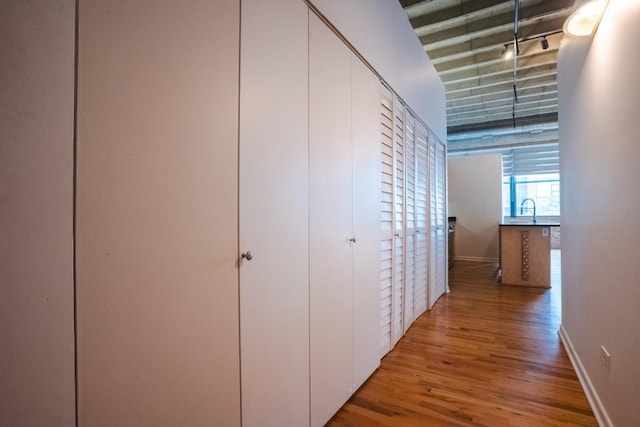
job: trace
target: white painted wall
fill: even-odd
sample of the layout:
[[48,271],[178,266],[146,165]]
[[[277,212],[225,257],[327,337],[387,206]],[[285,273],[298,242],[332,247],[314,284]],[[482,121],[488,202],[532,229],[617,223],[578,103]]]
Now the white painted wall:
[[0,7],[0,302],[0,426],[34,426],[38,425],[67,426],[74,425],[73,249],[73,111],[74,71],[74,28],[75,2],[68,0],[7,0]]
[[455,236],[455,257],[460,259],[497,261],[498,257],[498,225],[501,221],[502,207],[502,171],[501,154],[494,154],[472,155],[461,157],[449,157],[448,162],[448,184],[449,188],[448,215],[457,217]]
[[434,67],[427,56],[398,1],[394,0],[312,0],[312,2],[368,61],[436,135],[442,141],[446,141],[446,130],[445,89]]
[[[587,377],[593,388],[586,391],[596,393],[596,411],[604,409],[615,426],[640,425],[637,388],[640,380],[640,276],[638,268],[640,224],[637,220],[640,209],[640,193],[637,188],[640,177],[640,122],[637,115],[640,110],[640,54],[640,1],[612,0],[593,42],[565,39],[559,55],[559,117],[562,188],[562,328],[578,359],[579,371]],[[601,344],[611,353],[611,369],[608,373],[599,360]],[[603,406],[597,405],[598,397]]]

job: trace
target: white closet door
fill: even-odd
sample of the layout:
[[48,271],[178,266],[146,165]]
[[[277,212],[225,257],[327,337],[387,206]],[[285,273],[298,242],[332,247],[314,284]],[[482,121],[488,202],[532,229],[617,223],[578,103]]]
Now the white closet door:
[[391,346],[393,347],[403,335],[404,265],[404,249],[405,245],[404,224],[405,194],[406,189],[405,182],[405,142],[404,137],[405,129],[405,106],[394,96],[393,134],[394,156],[394,226],[393,267],[392,290],[392,335]]
[[405,203],[404,231],[405,241],[404,266],[403,319],[403,333],[407,331],[415,319],[414,302],[414,289],[415,281],[414,272],[416,261],[415,257],[416,255],[415,245],[416,243],[415,228],[416,199],[415,130],[416,119],[408,110],[405,114]]
[[437,215],[436,211],[437,199],[437,179],[436,156],[436,142],[434,138],[430,138],[428,142],[429,181],[429,259],[428,274],[429,278],[428,289],[428,309],[431,309],[439,296],[437,286],[437,235]]
[[78,15],[77,132],[78,136],[76,222],[77,267],[76,284],[78,426],[240,426],[238,277],[238,115],[240,15],[238,1],[212,2],[197,0],[154,2],[152,11],[139,2],[83,0]]
[[414,313],[416,318],[422,314],[427,309],[428,258],[428,236],[427,232],[428,226],[428,202],[428,132],[423,124],[417,121],[415,126],[416,168],[416,192],[415,221],[416,226],[415,235],[415,256],[414,279]]
[[352,242],[352,164],[351,141],[351,52],[315,15],[311,14],[309,24],[309,139],[310,195],[310,337],[311,426],[323,425],[336,412],[352,393]]
[[379,264],[380,224],[380,195],[381,191],[380,174],[381,155],[378,142],[380,133],[379,112],[379,79],[356,57],[352,54],[352,132],[354,188],[353,193],[353,235],[356,239],[353,252],[353,390],[359,388],[379,365],[379,328],[380,310],[378,285],[380,276],[377,268]]
[[437,140],[436,149],[437,187],[436,209],[437,223],[437,276],[436,293],[438,298],[447,291],[447,274],[448,270],[447,255],[447,236],[446,200],[446,148],[444,144]]
[[381,181],[380,226],[381,234],[380,249],[380,355],[383,356],[391,350],[392,334],[393,285],[394,269],[393,265],[394,259],[393,249],[395,240],[394,233],[394,161],[393,130],[393,93],[381,83],[379,93],[379,105],[381,168],[380,183]]
[[446,222],[446,152],[445,145],[431,137],[430,148],[430,165],[433,169],[431,175],[432,182],[431,185],[431,240],[430,275],[429,298],[429,309],[433,306],[439,297],[445,293],[447,289],[447,252],[446,241],[447,237]]
[[309,373],[308,202],[308,62],[308,9],[303,3],[278,0],[267,3],[260,0],[242,0],[240,124],[240,252],[252,251],[253,259],[240,261],[241,364],[242,380],[242,426],[301,426],[309,424]]

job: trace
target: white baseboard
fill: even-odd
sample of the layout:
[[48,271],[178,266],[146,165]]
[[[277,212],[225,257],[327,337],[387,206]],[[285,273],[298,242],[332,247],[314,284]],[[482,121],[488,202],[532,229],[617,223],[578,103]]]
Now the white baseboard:
[[481,262],[497,262],[500,261],[496,258],[473,257],[463,256],[456,256],[455,255],[454,260],[468,261]]
[[561,324],[558,333],[576,373],[600,427],[613,427],[613,424],[606,411],[576,351],[564,327]]

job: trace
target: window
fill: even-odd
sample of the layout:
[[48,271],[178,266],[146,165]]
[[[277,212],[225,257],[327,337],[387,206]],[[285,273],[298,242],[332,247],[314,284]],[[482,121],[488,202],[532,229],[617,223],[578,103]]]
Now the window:
[[521,204],[524,199],[529,198],[533,199],[536,204],[536,216],[560,216],[560,182],[558,173],[550,173],[548,174],[522,175],[504,177],[503,186],[503,216],[532,216],[532,212],[528,211],[521,213]]
[[502,153],[503,164],[503,217],[533,216],[529,209],[521,213],[521,205],[524,199],[531,198],[536,202],[536,216],[560,216],[560,197],[559,150],[558,143],[511,149]]

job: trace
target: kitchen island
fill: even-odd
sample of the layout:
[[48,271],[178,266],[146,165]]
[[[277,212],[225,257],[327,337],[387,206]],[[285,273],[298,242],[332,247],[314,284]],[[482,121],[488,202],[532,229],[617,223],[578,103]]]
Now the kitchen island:
[[502,223],[499,227],[500,259],[500,274],[502,283],[506,285],[513,285],[550,288],[550,275],[551,227],[560,227],[558,222],[537,222],[535,223]]

